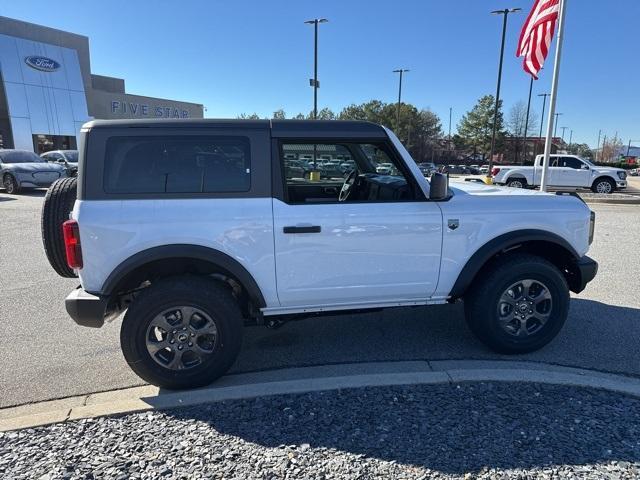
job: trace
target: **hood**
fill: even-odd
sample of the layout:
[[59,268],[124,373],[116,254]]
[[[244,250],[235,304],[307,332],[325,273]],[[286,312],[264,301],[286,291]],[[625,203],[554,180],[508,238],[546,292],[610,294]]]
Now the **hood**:
[[27,163],[3,163],[3,167],[7,169],[13,169],[17,171],[30,172],[39,172],[52,171],[61,172],[66,171],[64,167],[60,165],[44,162],[31,162]]
[[596,167],[591,167],[594,172],[603,173],[609,173],[624,172],[628,172],[624,169],[615,167],[601,166],[594,166]]
[[478,182],[460,181],[454,181],[448,186],[458,194],[466,194],[482,196],[502,196],[506,197],[521,196],[548,196],[554,194],[532,190],[491,185],[487,185]]

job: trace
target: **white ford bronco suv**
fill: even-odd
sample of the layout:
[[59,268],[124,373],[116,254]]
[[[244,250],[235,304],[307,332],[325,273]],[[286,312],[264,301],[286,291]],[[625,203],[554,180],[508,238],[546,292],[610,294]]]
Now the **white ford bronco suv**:
[[[47,192],[42,215],[43,239],[51,265],[64,277],[79,276],[81,285],[66,298],[67,313],[80,325],[98,327],[122,314],[121,346],[128,365],[145,381],[167,388],[186,388],[208,384],[228,371],[239,352],[244,324],[276,325],[299,317],[463,301],[469,327],[489,348],[506,354],[528,352],[541,348],[558,334],[569,312],[569,291],[581,292],[597,271],[597,263],[585,256],[593,238],[595,216],[579,198],[475,184],[448,185],[447,177],[436,173],[428,181],[395,135],[384,127],[367,122],[272,120],[130,120],[88,122],[81,130],[78,177],[59,180]],[[314,174],[314,158],[351,164],[351,168],[328,177]],[[288,168],[289,163],[302,158],[305,168]],[[391,163],[392,170],[376,168]]]

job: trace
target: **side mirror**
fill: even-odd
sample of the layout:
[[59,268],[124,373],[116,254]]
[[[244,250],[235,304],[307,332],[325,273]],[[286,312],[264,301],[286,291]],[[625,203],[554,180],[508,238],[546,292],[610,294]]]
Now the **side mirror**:
[[430,200],[434,200],[437,201],[446,199],[448,196],[448,176],[444,174],[440,173],[433,173],[430,180],[430,187],[429,196]]
[[582,165],[581,163],[581,169],[585,170],[589,170],[590,169],[589,166],[583,163]]

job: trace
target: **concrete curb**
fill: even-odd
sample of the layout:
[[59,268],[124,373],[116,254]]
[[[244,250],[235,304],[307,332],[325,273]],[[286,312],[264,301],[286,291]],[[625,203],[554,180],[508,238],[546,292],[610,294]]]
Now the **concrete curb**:
[[602,204],[625,205],[640,205],[640,197],[635,197],[628,199],[605,199],[595,198],[591,199],[587,198],[583,198],[584,202],[588,204]]
[[268,396],[365,387],[473,382],[524,382],[596,388],[640,397],[640,379],[593,371],[538,363],[502,361],[429,361],[346,364],[316,367],[310,367],[231,375],[224,377],[211,386],[189,391],[163,391],[151,385],[86,395],[7,408],[0,410],[0,431],[5,431],[28,428],[73,420],[151,410],[190,406],[206,403]]

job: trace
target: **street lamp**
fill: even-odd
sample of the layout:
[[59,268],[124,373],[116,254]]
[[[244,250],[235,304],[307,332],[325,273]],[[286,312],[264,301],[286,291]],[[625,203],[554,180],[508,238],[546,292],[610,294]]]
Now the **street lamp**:
[[554,135],[552,136],[557,137],[558,120],[559,116],[563,115],[563,113],[555,113],[555,120]]
[[561,137],[564,143],[565,134],[565,131],[569,128],[565,126],[564,127],[560,127],[562,131],[562,137]]
[[573,129],[571,129],[570,132],[570,137],[569,144],[571,147],[572,143],[573,133]]
[[627,153],[627,157],[631,156],[630,155],[630,153],[631,143],[634,141],[640,141],[640,140],[634,140],[630,139],[628,145]]
[[527,139],[529,119],[530,110],[532,93],[534,77],[532,76],[530,81],[530,85],[528,99],[525,124],[523,138],[523,165],[526,161],[527,157]]
[[489,172],[486,177],[491,177],[491,172],[493,168],[493,158],[495,150],[495,141],[499,108],[500,94],[504,53],[506,34],[508,15],[511,13],[515,13],[521,10],[521,8],[514,8],[510,9],[496,10],[491,12],[492,14],[499,15],[503,15],[503,25],[501,46],[498,75],[495,102],[494,120],[490,153],[489,164]]
[[399,82],[398,99],[396,113],[396,132],[399,136],[400,132],[400,111],[401,99],[402,85],[403,73],[411,71],[408,69],[397,69],[392,71],[395,73],[399,73]]
[[[540,129],[539,138],[541,141],[542,137],[542,134],[544,122],[545,109],[546,103],[546,99],[552,94],[548,93],[542,93],[544,94],[539,94],[538,97],[543,97],[543,103],[541,119],[540,124]],[[536,155],[537,153],[537,147],[536,149]]]
[[318,64],[318,24],[328,22],[328,20],[324,18],[310,20],[303,22],[306,24],[314,24],[314,78],[310,80],[310,84],[314,89],[314,95],[313,118],[317,120],[317,89],[319,88],[319,84],[317,76]]

